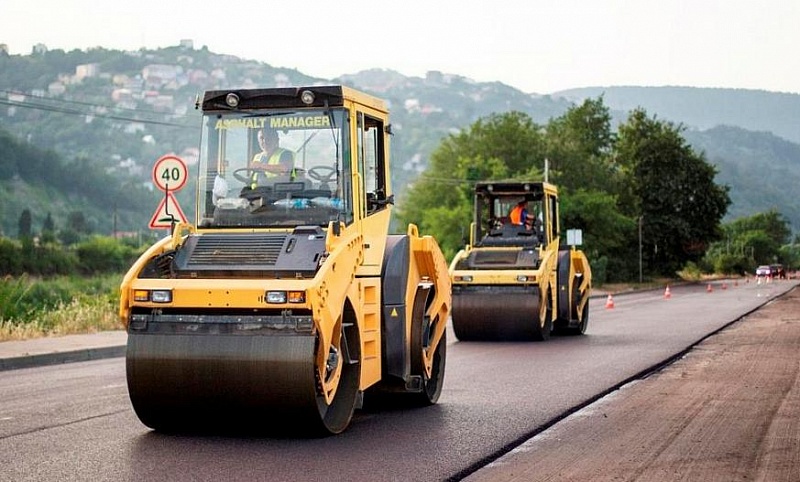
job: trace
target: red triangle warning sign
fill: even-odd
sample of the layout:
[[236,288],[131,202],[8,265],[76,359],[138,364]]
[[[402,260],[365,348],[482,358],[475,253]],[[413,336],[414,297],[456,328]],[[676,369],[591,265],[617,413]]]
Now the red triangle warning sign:
[[149,225],[151,229],[159,229],[163,228],[170,229],[172,226],[172,220],[173,216],[176,223],[189,223],[172,192],[169,192],[166,197],[162,198],[160,204],[151,218]]

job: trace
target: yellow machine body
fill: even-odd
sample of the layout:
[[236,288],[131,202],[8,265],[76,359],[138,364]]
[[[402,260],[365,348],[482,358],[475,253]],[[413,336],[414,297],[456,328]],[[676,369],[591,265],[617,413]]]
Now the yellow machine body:
[[[434,404],[441,394],[445,361],[445,325],[450,312],[451,288],[446,262],[434,238],[420,235],[412,224],[403,235],[388,235],[393,198],[389,178],[389,113],[381,100],[343,86],[306,87],[206,92],[201,104],[203,128],[198,168],[196,224],[175,226],[172,234],[151,247],[129,270],[121,285],[120,316],[128,330],[127,373],[131,402],[142,423],[157,430],[273,429],[279,425],[297,433],[331,434],[343,431],[366,396],[394,396],[415,405]],[[278,175],[257,163],[261,129],[276,129],[282,148],[292,153],[293,168]]]
[[[456,337],[462,340],[547,340],[553,332],[567,334],[584,334],[588,324],[588,304],[591,287],[591,270],[585,254],[574,247],[561,249],[557,188],[548,182],[480,182],[475,187],[474,218],[471,224],[469,244],[455,255],[449,267],[453,289],[452,323]],[[524,206],[527,219],[515,219],[511,213],[517,205]]]

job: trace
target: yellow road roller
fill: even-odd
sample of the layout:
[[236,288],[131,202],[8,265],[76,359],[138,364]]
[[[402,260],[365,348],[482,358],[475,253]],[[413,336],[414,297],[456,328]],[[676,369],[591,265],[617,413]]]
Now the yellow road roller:
[[342,85],[206,91],[195,107],[203,113],[198,165],[195,223],[177,223],[170,234],[149,248],[132,266],[121,283],[120,315],[128,334],[126,361],[127,381],[132,407],[143,424],[158,431],[276,430],[301,435],[328,435],[343,432],[367,396],[394,398],[401,403],[415,406],[436,404],[442,390],[446,356],[446,324],[451,310],[451,287],[447,263],[435,239],[408,225],[405,234],[388,234],[393,197],[390,186],[389,145],[391,130],[387,106],[382,100]]
[[456,337],[463,341],[488,340],[547,340],[553,333],[581,335],[585,333],[589,319],[589,297],[591,290],[591,270],[585,254],[576,248],[582,236],[580,230],[570,230],[566,247],[561,248],[558,209],[558,194],[556,186],[546,182],[478,182],[474,189],[474,218],[470,226],[470,238],[468,244],[454,256],[449,266],[452,284],[452,326]]

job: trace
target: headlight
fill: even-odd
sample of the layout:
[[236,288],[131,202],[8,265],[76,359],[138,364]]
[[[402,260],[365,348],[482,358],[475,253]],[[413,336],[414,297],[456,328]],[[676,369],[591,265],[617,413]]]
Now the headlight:
[[157,303],[172,303],[172,294],[171,290],[153,290],[151,293],[151,298],[152,302]]
[[456,276],[454,277],[455,281],[469,282],[473,281],[473,277],[470,275],[466,275],[462,276]]
[[141,302],[166,303],[172,303],[172,290],[153,290],[135,289],[133,295],[134,301]]
[[304,90],[301,94],[301,100],[304,104],[309,105],[313,104],[314,100],[315,100],[315,96],[313,92],[308,90]]
[[238,107],[239,103],[240,100],[238,95],[234,93],[228,93],[225,100],[227,105],[232,108],[234,108]]
[[266,294],[266,302],[273,304],[281,304],[286,303],[286,299],[287,299],[285,291],[268,291]]
[[305,303],[305,291],[266,291],[266,302],[272,304],[297,303]]

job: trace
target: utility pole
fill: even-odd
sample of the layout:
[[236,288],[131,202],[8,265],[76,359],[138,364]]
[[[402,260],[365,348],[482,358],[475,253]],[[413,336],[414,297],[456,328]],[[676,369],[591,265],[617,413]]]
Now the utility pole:
[[643,247],[642,240],[642,234],[643,214],[638,219],[638,224],[639,246],[639,283],[641,284],[643,281],[643,277],[642,248]]

